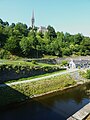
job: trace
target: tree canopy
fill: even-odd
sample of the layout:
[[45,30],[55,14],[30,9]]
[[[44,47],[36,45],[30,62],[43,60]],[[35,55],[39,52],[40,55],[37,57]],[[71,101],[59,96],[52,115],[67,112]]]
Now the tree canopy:
[[47,28],[47,31],[45,33],[39,32],[38,31],[38,27],[34,27],[36,28],[32,30],[31,27],[27,28],[29,27],[25,24],[19,22],[15,24],[16,23],[12,23],[10,26],[9,23],[6,21],[5,23],[1,18],[0,21],[0,50],[4,49],[8,51],[12,54],[18,55],[21,56],[28,57],[32,56],[39,57],[39,55],[48,54],[48,55],[65,56],[69,56],[74,54],[77,55],[90,55],[90,38],[88,37],[86,37],[79,33],[74,35],[70,35],[72,34],[66,32],[65,34],[62,32],[56,32],[54,28],[55,27],[50,26],[50,24]]

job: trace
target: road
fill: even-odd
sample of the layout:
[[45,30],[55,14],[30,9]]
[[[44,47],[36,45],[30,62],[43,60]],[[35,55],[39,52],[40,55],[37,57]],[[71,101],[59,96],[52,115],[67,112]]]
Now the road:
[[62,72],[58,73],[54,73],[54,74],[42,77],[38,78],[36,78],[29,80],[20,81],[9,83],[4,84],[0,84],[0,87],[10,86],[19,84],[32,82],[40,80],[49,78],[62,75],[65,74],[73,72],[78,71],[78,69],[69,69],[69,70]]

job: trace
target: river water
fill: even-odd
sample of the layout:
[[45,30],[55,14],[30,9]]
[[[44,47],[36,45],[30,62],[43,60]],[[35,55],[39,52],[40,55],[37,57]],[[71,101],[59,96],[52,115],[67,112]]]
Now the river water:
[[5,110],[1,111],[0,112],[0,120],[66,120],[69,116],[73,114],[85,105],[90,102],[90,83],[83,85],[72,89],[66,90],[63,92],[58,92],[41,97],[37,98],[35,98],[24,103],[20,105],[17,105],[12,108],[9,108]]

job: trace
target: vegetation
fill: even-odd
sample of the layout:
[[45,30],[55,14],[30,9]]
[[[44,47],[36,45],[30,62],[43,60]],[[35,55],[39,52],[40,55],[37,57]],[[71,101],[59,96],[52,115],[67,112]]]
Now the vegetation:
[[[23,84],[13,85],[12,88],[20,92],[21,93],[25,94],[25,95],[30,97],[31,96],[44,93],[49,92],[54,90],[63,89],[65,87],[67,87],[76,83],[70,76],[71,75],[64,75],[56,77],[43,80],[39,81],[31,82],[29,84],[27,83]],[[22,86],[24,87],[21,87]]]
[[43,79],[43,80],[32,82],[21,84],[9,86],[3,87],[0,88],[0,106],[6,105],[10,103],[20,102],[26,99],[28,99],[36,95],[44,94],[45,93],[56,90],[56,91],[72,85],[75,85],[76,83],[71,76],[67,74],[68,75],[62,75],[60,76],[47,79]]
[[87,70],[86,74],[86,78],[89,79],[90,79],[90,69],[88,70]]
[[61,64],[63,66],[67,66],[69,64],[67,60],[63,60]]
[[85,78],[90,79],[90,69],[86,70],[88,71],[80,71],[80,75]]
[[21,78],[28,79],[28,77],[31,77],[44,74],[48,73],[52,73],[52,72],[65,70],[65,68],[61,68],[57,65],[46,64],[42,63],[37,63],[36,61],[32,60],[31,62],[19,61],[8,61],[6,60],[3,64],[3,61],[1,65],[0,63],[0,83],[6,82],[8,81],[12,81],[12,80],[14,81],[19,79],[22,80]]
[[41,57],[44,55],[61,56],[79,55],[90,55],[90,38],[88,37],[86,37],[79,33],[74,35],[72,35],[68,33],[59,32],[55,32],[55,29],[51,26],[50,25],[46,28],[49,30],[45,33],[39,32],[37,32],[36,26],[34,31],[33,29],[32,31],[31,26],[29,29],[26,24],[20,23],[15,23],[17,24],[12,23],[10,26],[8,22],[4,22],[1,18],[0,20],[0,58],[4,58],[9,59],[13,56],[10,55],[15,55],[20,57],[34,57],[36,58]]

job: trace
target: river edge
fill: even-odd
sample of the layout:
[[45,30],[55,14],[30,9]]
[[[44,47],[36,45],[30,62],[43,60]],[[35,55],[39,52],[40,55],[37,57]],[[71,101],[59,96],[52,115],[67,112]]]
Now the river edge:
[[28,102],[32,102],[33,100],[37,101],[39,99],[44,99],[44,97],[49,96],[47,95],[52,96],[56,93],[60,92],[64,92],[71,89],[78,87],[85,84],[90,83],[90,81],[85,81],[87,82],[78,83],[74,85],[68,86],[70,87],[65,87],[65,88],[51,91],[41,94],[30,96],[29,98],[27,97],[24,99],[22,99],[18,102],[14,102],[6,105],[0,106],[0,111],[4,111],[10,109],[16,108]]

